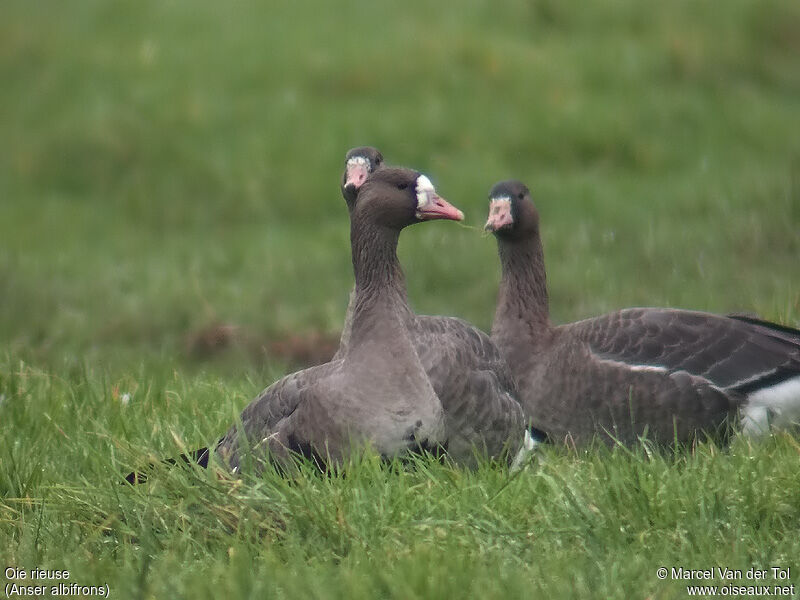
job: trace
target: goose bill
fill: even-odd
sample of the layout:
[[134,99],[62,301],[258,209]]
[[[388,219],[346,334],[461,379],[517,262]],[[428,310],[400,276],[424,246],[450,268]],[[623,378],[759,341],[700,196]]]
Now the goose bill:
[[345,188],[349,188],[357,190],[364,184],[369,174],[369,169],[366,159],[359,157],[349,160],[346,167],[346,177]]
[[495,232],[503,228],[511,226],[514,222],[511,213],[511,200],[507,198],[491,199],[488,219],[485,225],[485,230]]
[[462,221],[464,218],[463,212],[436,194],[429,194],[426,202],[417,208],[416,217],[421,220],[447,219],[449,220]]

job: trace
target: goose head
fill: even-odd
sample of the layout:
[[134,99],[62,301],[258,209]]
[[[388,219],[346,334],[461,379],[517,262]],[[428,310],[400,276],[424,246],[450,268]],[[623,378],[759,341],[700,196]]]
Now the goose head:
[[355,216],[364,217],[381,226],[398,230],[410,225],[424,221],[439,219],[461,221],[464,217],[462,212],[437,194],[436,190],[427,176],[411,169],[386,167],[373,172],[359,190],[353,209]]
[[539,232],[539,217],[538,212],[531,198],[530,190],[522,182],[515,180],[507,180],[495,184],[491,189],[489,195],[489,215],[484,229],[493,233],[498,239],[510,241],[531,237]]
[[368,146],[363,146],[351,149],[346,155],[345,160],[345,169],[342,176],[341,191],[349,209],[352,209],[359,189],[364,184],[371,173],[383,166],[383,156],[376,148]]

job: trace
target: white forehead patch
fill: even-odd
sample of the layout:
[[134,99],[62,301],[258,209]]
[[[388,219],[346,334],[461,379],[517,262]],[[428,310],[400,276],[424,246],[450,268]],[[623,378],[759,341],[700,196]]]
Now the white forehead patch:
[[417,207],[421,208],[427,204],[431,195],[435,194],[435,188],[427,176],[423,175],[419,175],[416,182]]
[[369,170],[371,170],[371,165],[370,161],[366,158],[362,156],[355,156],[348,159],[347,163],[347,167],[360,166],[365,166]]
[[490,198],[490,205],[501,204],[506,204],[510,205],[512,199],[508,196],[498,196]]

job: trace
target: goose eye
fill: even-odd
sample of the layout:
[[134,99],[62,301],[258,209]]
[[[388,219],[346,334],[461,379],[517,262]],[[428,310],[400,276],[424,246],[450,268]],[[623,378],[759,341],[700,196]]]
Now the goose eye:
[[524,195],[521,191],[518,195],[518,199],[522,200],[524,196]]
[[397,188],[400,190],[404,190],[407,189],[408,185],[407,183],[400,183],[402,184],[397,184]]

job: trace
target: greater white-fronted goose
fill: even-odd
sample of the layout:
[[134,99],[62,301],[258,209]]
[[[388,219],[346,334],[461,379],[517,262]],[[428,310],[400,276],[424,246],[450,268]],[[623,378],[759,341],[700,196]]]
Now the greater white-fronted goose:
[[[251,448],[265,447],[281,463],[291,451],[325,461],[343,459],[354,445],[368,444],[385,457],[401,456],[419,449],[444,448],[455,461],[470,461],[476,444],[493,455],[499,455],[506,447],[513,452],[522,444],[525,427],[521,408],[511,397],[500,412],[500,399],[491,398],[492,374],[464,373],[463,378],[487,393],[483,403],[498,410],[495,415],[466,404],[444,406],[434,389],[411,341],[407,325],[415,319],[407,304],[403,274],[395,252],[400,231],[408,225],[432,219],[463,219],[462,213],[438,196],[426,176],[407,169],[386,168],[372,174],[361,187],[351,214],[351,247],[356,286],[350,343],[341,359],[288,376],[272,385],[241,413],[241,429],[234,425],[216,449],[232,469],[237,469],[242,461],[242,437]],[[462,408],[481,421],[470,428],[483,435],[467,449],[462,447],[464,414],[457,412]],[[258,464],[259,452],[253,455]]]
[[771,425],[783,425],[800,420],[800,331],[752,318],[721,316],[702,312],[657,308],[633,308],[557,327],[550,322],[538,212],[524,183],[504,180],[490,190],[487,229],[495,234],[498,244],[502,275],[492,335],[516,378],[524,411],[554,440],[571,439],[582,444],[597,435],[608,443],[615,439],[627,444],[643,436],[660,443],[685,442],[695,439],[700,432],[714,433],[727,428],[738,415],[745,433],[764,433]]

